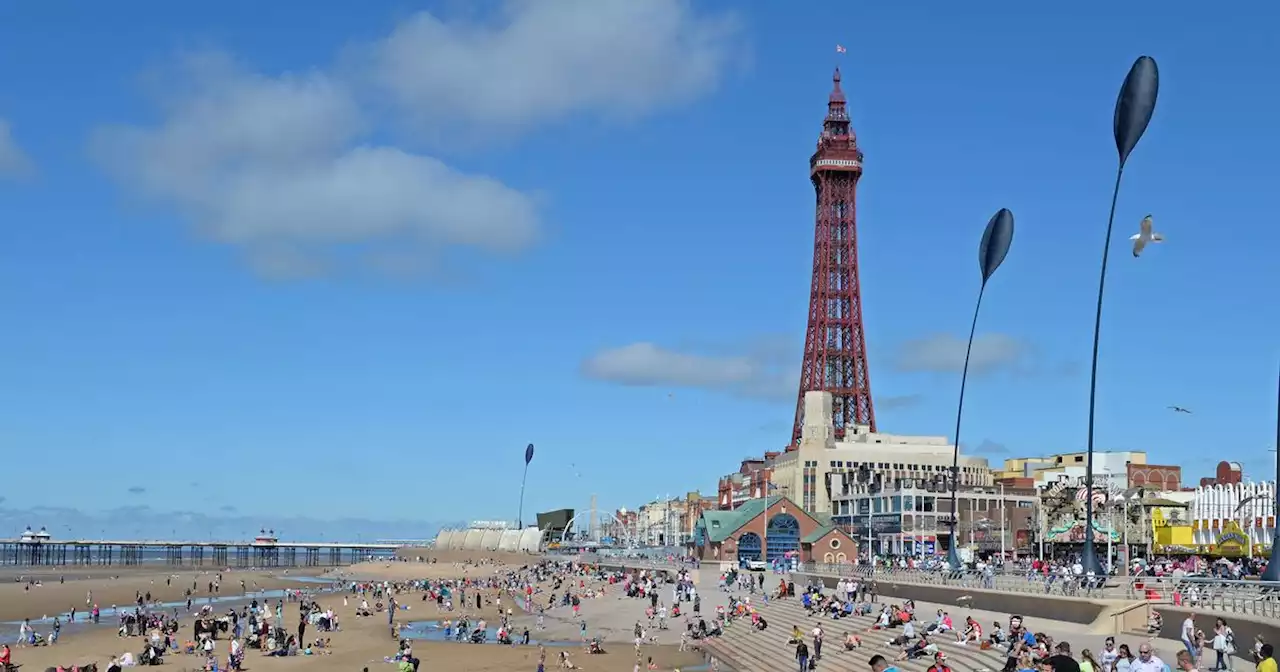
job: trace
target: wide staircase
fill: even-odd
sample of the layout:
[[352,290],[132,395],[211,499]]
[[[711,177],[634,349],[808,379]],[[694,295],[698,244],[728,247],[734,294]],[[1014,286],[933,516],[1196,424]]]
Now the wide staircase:
[[[808,615],[798,597],[754,604],[768,623],[768,628],[762,632],[756,630],[746,618],[736,620],[726,628],[722,636],[704,643],[707,650],[737,672],[775,672],[799,669],[794,655],[795,647],[787,644],[793,626],[799,626],[806,634],[806,641],[812,647],[810,632],[820,623],[825,633],[822,657],[816,668],[823,672],[865,672],[869,669],[868,660],[876,654],[882,655],[901,669],[924,670],[934,662],[928,656],[909,661],[893,662],[901,653],[901,647],[888,645],[888,641],[902,633],[900,628],[884,631],[867,632],[875,622],[875,616],[850,616],[836,620],[826,617]],[[936,638],[940,650],[946,654],[948,664],[957,672],[989,672],[1003,669],[1006,659],[1002,652],[994,649],[985,651],[974,645],[961,646],[954,641],[953,633]],[[863,644],[850,652],[843,649],[845,632],[855,633]]]

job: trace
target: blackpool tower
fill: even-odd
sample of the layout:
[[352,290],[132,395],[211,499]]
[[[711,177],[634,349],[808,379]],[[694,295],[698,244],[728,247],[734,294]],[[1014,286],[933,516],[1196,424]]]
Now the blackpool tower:
[[806,391],[826,391],[832,394],[835,432],[839,439],[851,425],[867,425],[875,432],[875,420],[870,385],[858,268],[856,213],[856,187],[861,174],[863,157],[850,122],[838,68],[834,73],[827,113],[815,152],[810,159],[811,180],[816,192],[815,236],[810,301],[793,435],[793,442],[800,440]]

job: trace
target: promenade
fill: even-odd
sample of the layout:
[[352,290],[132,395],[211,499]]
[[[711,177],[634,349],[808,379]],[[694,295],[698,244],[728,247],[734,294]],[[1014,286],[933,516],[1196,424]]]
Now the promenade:
[[1075,581],[1054,577],[1049,581],[1037,573],[1001,571],[988,574],[977,570],[939,571],[842,565],[806,563],[799,574],[825,578],[854,577],[894,583],[935,586],[1129,602],[1145,600],[1161,605],[1183,606],[1200,611],[1280,621],[1280,583],[1251,580],[1228,580],[1200,577],[1109,577],[1104,581]]

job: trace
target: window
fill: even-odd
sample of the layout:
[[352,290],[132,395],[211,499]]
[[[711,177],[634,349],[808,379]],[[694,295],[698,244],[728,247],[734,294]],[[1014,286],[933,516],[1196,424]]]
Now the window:
[[1074,461],[1078,463],[1084,462],[1084,456],[1075,456]]
[[841,544],[840,540],[837,538],[832,538],[829,543],[830,547],[834,550],[835,549],[839,549]]

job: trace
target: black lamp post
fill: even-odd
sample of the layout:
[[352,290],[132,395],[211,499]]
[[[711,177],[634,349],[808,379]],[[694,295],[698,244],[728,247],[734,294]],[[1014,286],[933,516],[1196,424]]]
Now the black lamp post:
[[1094,542],[1093,507],[1093,463],[1096,391],[1100,330],[1106,273],[1116,205],[1125,163],[1145,131],[1153,114],[1157,99],[1159,79],[1156,62],[1150,56],[1141,56],[1134,63],[1124,81],[1116,103],[1113,122],[1113,132],[1119,156],[1119,161],[1104,244],[1097,300],[1092,352],[1087,442],[1085,534],[1081,563],[1085,571],[1100,576],[1104,573]]
[[959,570],[962,564],[958,553],[957,514],[957,489],[959,477],[958,461],[961,425],[965,388],[970,357],[978,317],[987,282],[1004,260],[1009,250],[1014,232],[1014,217],[1010,210],[1001,208],[989,221],[984,231],[979,248],[979,263],[982,278],[971,326],[962,374],[957,412],[951,481],[950,541],[948,555],[948,564],[952,570]]
[[[1261,578],[1265,581],[1280,581],[1280,530],[1280,452],[1277,452],[1276,481],[1275,489],[1276,493],[1276,501],[1273,516],[1276,520],[1276,530],[1274,534],[1270,558]],[[1280,451],[1280,382],[1278,382],[1277,403],[1277,416],[1276,439],[1277,450]]]
[[531,443],[527,445],[524,454],[524,466],[520,494],[518,520],[518,528],[523,530],[523,500],[528,469],[530,463],[534,455],[534,444]]

